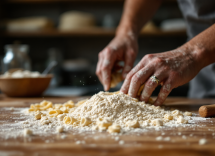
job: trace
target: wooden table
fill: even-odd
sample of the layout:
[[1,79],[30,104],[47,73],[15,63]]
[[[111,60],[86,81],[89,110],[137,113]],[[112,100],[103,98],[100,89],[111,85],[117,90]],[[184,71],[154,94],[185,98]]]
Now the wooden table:
[[[35,156],[46,155],[56,156],[67,155],[89,155],[93,156],[98,155],[138,155],[167,156],[167,155],[174,156],[183,156],[187,155],[192,156],[196,155],[206,156],[215,155],[215,121],[214,117],[199,123],[196,124],[203,126],[195,128],[185,127],[171,128],[159,131],[154,130],[139,134],[120,135],[118,140],[116,142],[117,137],[104,132],[96,132],[95,134],[89,133],[73,134],[72,132],[68,134],[57,134],[46,137],[32,136],[30,140],[23,137],[12,139],[0,139],[0,155],[14,155],[18,156],[25,155],[31,155]],[[45,99],[55,102],[62,103],[70,99],[77,101],[84,97],[44,97],[38,98],[7,98],[3,96],[0,96],[0,128],[4,120],[14,115],[10,110],[6,111],[2,111],[2,107],[27,107],[32,103],[39,102]],[[215,103],[215,99],[201,99],[173,98],[168,98],[165,105],[177,108],[181,110],[188,110],[197,113],[199,107],[204,104],[210,104]],[[155,138],[159,136],[166,137],[170,137],[170,141],[157,141]],[[204,145],[199,145],[199,140],[206,137],[208,143]],[[81,143],[77,145],[77,140],[81,141]],[[66,138],[62,138],[61,135],[66,135]],[[124,144],[119,144],[120,141],[124,141]],[[15,121],[11,118],[10,123]],[[50,142],[44,141],[48,139]]]

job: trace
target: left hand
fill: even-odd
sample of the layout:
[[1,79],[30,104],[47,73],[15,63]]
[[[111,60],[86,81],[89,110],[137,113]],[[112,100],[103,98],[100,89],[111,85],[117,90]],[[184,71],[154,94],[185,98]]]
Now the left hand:
[[153,54],[149,54],[142,58],[142,59],[128,74],[120,91],[126,94],[128,93],[130,96],[135,98],[139,89],[141,85],[145,83],[144,88],[140,96],[140,100],[143,101],[148,102],[149,99],[152,93],[159,84],[155,81],[151,80],[150,77],[154,75],[159,79],[159,83],[164,83],[154,104],[155,105],[161,105],[165,100],[174,87],[175,88],[188,82],[197,75],[197,74],[201,69],[201,63],[199,57],[197,56],[195,47],[191,48],[187,48],[186,45],[175,50],[166,52]]

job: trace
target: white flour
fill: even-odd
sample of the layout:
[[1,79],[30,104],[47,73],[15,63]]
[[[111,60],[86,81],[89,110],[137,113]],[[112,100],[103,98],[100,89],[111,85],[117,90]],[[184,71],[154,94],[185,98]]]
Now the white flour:
[[[143,102],[138,102],[138,100],[131,97],[122,93],[116,94],[105,92],[99,92],[81,105],[70,108],[70,113],[65,113],[66,116],[74,118],[78,121],[74,124],[66,124],[62,121],[59,121],[57,117],[51,117],[48,115],[48,111],[40,111],[46,116],[50,123],[46,124],[40,124],[42,119],[38,120],[35,119],[35,111],[24,115],[24,113],[28,109],[24,108],[15,108],[12,110],[14,115],[11,122],[4,122],[1,127],[0,132],[0,138],[8,139],[9,138],[15,138],[19,136],[23,136],[23,130],[27,128],[32,130],[33,135],[46,136],[52,135],[58,133],[57,127],[63,127],[64,132],[68,133],[72,131],[73,135],[83,133],[83,132],[95,134],[95,130],[96,131],[108,130],[106,129],[99,129],[98,124],[98,118],[101,122],[106,120],[112,122],[109,126],[118,124],[120,127],[120,131],[119,135],[133,133],[141,133],[153,130],[158,131],[162,129],[170,129],[173,127],[179,127],[177,126],[185,127],[189,126],[191,127],[195,127],[198,125],[195,123],[201,120],[207,120],[204,118],[198,117],[194,114],[191,116],[185,116],[183,111],[178,111],[179,114],[175,116],[173,114],[173,120],[168,120],[163,117],[167,114],[172,115],[175,110],[171,110],[167,108],[163,107],[156,107],[150,104],[146,104]],[[83,118],[90,118],[92,123],[86,126],[81,126],[80,121]],[[137,128],[133,128],[127,125],[129,121],[136,121],[140,124]],[[178,123],[178,118],[182,116],[184,120],[188,121],[188,123]],[[163,123],[163,126],[159,124],[161,126],[156,125],[157,119]],[[11,108],[5,108],[4,111],[11,111]]]

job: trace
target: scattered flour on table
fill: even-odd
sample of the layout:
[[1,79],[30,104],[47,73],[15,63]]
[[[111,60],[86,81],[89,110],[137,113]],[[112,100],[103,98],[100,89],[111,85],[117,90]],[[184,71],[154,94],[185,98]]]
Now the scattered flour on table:
[[[31,105],[30,109],[22,108],[14,108],[13,111],[15,122],[4,122],[0,130],[0,136],[6,139],[11,138],[15,138],[23,135],[24,128],[31,131],[33,135],[47,136],[58,133],[73,131],[74,134],[80,134],[84,132],[94,134],[96,130],[100,132],[105,131],[110,133],[122,135],[128,133],[140,133],[150,131],[153,129],[157,131],[162,129],[176,127],[180,126],[184,127],[189,126],[196,126],[198,121],[206,120],[205,118],[197,117],[193,112],[191,117],[184,114],[190,114],[177,110],[173,110],[169,108],[156,106],[142,102],[125,94],[121,93],[100,92],[87,100],[81,101],[75,104],[71,100],[63,104],[54,104],[48,101],[43,101],[40,103]],[[3,108],[3,111],[11,111],[11,108]],[[164,138],[165,141],[169,141],[171,138]],[[163,140],[163,138],[158,138],[155,140]],[[66,138],[65,133],[63,138]],[[79,144],[78,140],[76,144]]]

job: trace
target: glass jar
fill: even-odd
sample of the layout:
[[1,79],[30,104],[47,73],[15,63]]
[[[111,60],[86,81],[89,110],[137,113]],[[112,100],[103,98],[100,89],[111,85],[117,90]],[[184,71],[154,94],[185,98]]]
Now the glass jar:
[[28,70],[30,71],[31,69],[31,63],[30,59],[27,54],[28,52],[28,45],[24,45],[14,44],[12,45],[5,45],[5,51],[6,53],[3,59],[2,69],[3,73],[7,72],[8,71],[17,69]]

